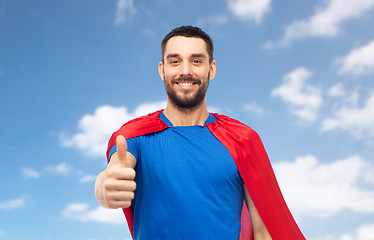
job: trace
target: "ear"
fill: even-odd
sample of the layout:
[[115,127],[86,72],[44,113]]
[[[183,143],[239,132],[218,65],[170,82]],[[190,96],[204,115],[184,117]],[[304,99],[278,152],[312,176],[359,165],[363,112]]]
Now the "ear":
[[164,65],[162,61],[160,61],[158,67],[159,74],[162,80],[163,82],[164,80]]
[[213,59],[210,65],[210,79],[208,80],[211,80],[215,77],[216,73],[216,61],[214,60]]

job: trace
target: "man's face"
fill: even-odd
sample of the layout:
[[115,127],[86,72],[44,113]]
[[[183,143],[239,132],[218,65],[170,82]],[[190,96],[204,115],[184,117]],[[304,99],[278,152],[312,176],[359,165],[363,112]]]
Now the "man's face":
[[190,38],[178,36],[172,38],[167,42],[163,58],[164,62],[159,64],[159,73],[164,82],[165,87],[169,100],[178,107],[186,109],[194,108],[200,105],[204,101],[210,80],[214,78],[215,74],[216,65],[214,60],[209,64],[209,55],[206,49],[206,45],[205,41],[199,38]]

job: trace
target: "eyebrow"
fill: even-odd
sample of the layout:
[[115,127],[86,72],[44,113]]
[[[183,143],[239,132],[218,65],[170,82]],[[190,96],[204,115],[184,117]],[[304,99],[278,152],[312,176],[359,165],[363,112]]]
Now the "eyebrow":
[[[205,60],[206,56],[203,54],[197,53],[193,54],[192,53],[191,57],[198,58],[204,58]],[[177,54],[168,54],[166,57],[166,59],[175,58],[173,57],[178,57],[181,55]]]
[[198,58],[204,58],[205,60],[206,56],[203,54],[193,54],[190,56]]
[[166,57],[166,59],[175,58],[173,57],[177,57],[180,55],[178,54],[168,54]]

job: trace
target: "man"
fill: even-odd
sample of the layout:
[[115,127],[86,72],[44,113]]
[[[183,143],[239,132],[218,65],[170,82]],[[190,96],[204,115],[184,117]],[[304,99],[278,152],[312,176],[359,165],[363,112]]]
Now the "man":
[[[216,63],[213,57],[213,44],[209,36],[199,28],[190,26],[182,26],[171,31],[162,41],[162,60],[159,64],[159,74],[164,83],[167,94],[167,105],[165,109],[128,122],[111,136],[107,153],[109,164],[105,171],[101,172],[96,180],[95,193],[100,205],[109,208],[123,208],[129,227],[134,239],[189,239],[193,240],[222,239],[245,239],[266,240],[270,239],[279,240],[305,239],[295,223],[284,202],[260,139],[252,129],[237,121],[223,115],[211,114],[207,111],[206,94],[209,83],[214,77],[216,72]],[[245,220],[248,214],[249,209],[250,222]]]

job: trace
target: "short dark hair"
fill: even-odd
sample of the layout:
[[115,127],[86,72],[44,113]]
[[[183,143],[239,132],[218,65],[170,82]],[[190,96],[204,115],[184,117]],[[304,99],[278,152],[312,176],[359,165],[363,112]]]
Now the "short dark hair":
[[213,59],[213,50],[214,52],[213,42],[209,35],[200,28],[199,27],[189,26],[182,26],[174,29],[165,36],[161,43],[162,58],[162,62],[164,61],[164,57],[165,49],[167,42],[173,37],[179,36],[199,38],[205,41],[208,54],[209,54],[209,62],[211,63]]

